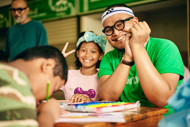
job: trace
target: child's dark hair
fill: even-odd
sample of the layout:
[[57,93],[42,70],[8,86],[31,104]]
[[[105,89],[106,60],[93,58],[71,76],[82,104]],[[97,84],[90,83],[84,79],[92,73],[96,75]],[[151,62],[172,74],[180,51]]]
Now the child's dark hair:
[[106,11],[111,8],[118,7],[125,7],[130,8],[130,7],[124,4],[114,4],[109,6],[104,10]]
[[[75,65],[77,69],[79,69],[83,66],[82,65],[77,56],[77,52],[80,48],[83,43],[84,42],[80,43],[78,47],[76,48],[75,57],[76,58]],[[97,46],[99,50],[100,54],[103,53],[104,53],[101,47],[96,43],[95,43]],[[96,68],[99,68],[100,62],[102,60],[98,60],[97,65],[96,63]],[[85,32],[81,32],[79,35],[79,38],[83,36],[84,36]],[[90,32],[94,33],[91,31],[90,31]]]
[[16,56],[13,61],[16,60],[21,59],[25,61],[29,61],[39,58],[49,59],[51,58],[52,60],[53,58],[56,63],[55,68],[54,66],[53,72],[54,76],[60,76],[61,79],[65,80],[65,84],[67,80],[68,70],[68,66],[66,61],[62,53],[56,48],[52,46],[36,46],[38,47],[29,48],[25,50]]

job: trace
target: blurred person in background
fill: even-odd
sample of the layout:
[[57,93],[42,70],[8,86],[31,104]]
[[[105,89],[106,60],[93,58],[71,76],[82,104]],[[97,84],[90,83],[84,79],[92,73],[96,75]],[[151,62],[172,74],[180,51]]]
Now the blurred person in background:
[[10,62],[17,55],[26,49],[29,48],[41,45],[48,45],[47,33],[42,23],[38,21],[30,19],[28,16],[29,10],[29,8],[27,4],[27,0],[12,0],[11,4],[10,11],[16,23],[16,24],[12,26],[8,29],[5,46],[4,50],[10,57]]

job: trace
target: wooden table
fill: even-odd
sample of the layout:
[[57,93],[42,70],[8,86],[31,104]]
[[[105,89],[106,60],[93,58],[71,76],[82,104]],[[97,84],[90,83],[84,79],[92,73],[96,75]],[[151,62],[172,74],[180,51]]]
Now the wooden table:
[[168,112],[168,109],[164,108],[145,107],[144,107],[141,107],[137,108],[129,109],[121,112],[125,115],[125,118],[126,122],[124,123],[108,123],[104,122],[94,123],[57,123],[56,122],[55,127],[125,127],[123,126],[132,127],[157,127],[158,125],[158,123],[163,117],[165,115],[163,114]]

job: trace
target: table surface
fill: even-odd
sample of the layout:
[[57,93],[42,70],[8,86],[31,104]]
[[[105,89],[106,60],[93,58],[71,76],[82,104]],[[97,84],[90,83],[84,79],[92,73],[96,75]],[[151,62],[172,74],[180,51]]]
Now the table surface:
[[122,111],[122,112],[125,117],[126,122],[124,123],[119,123],[103,122],[85,123],[57,123],[56,122],[55,127],[93,127],[113,127],[117,126],[121,127],[125,126],[130,127],[154,127],[158,126],[158,123],[163,117],[165,115],[163,114],[168,112],[168,109],[164,108],[146,107],[139,107],[137,108],[129,109]]

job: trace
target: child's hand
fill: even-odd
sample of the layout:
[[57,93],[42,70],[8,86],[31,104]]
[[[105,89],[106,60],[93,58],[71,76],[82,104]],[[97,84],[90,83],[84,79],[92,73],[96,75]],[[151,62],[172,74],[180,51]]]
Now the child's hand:
[[79,102],[91,102],[92,101],[88,96],[81,94],[74,94],[71,99],[70,102],[74,103]]
[[52,99],[50,99],[46,102],[41,102],[43,103],[39,104],[37,108],[38,108],[38,116],[37,120],[39,124],[40,127],[42,126],[45,127],[53,127],[55,122],[55,119],[56,121],[59,117],[60,119],[61,111],[60,105],[57,100],[50,98]]
[[55,120],[59,118],[61,114],[61,110],[60,105],[57,100],[56,100],[52,98],[50,99],[46,102],[42,102],[39,106],[38,104],[37,110],[40,115],[42,113],[51,115],[51,117]]
[[66,57],[71,54],[75,52],[75,49],[72,50],[66,53],[67,45],[68,47],[69,42],[67,42],[64,47],[62,51],[63,56]]

